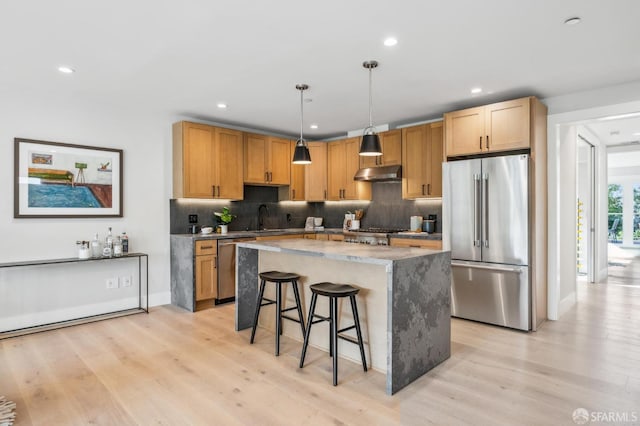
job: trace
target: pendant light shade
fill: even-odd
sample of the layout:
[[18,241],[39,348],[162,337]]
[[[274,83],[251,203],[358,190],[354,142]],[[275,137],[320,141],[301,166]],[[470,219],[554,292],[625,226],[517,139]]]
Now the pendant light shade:
[[304,90],[308,90],[308,85],[304,84],[296,84],[296,89],[300,91],[300,138],[296,142],[292,163],[295,164],[311,164],[311,158],[307,143],[303,136],[303,96]]
[[379,138],[375,131],[372,120],[372,70],[378,66],[378,62],[373,60],[363,62],[363,67],[369,70],[369,126],[364,129],[363,136],[360,147],[359,156],[378,156],[383,155]]

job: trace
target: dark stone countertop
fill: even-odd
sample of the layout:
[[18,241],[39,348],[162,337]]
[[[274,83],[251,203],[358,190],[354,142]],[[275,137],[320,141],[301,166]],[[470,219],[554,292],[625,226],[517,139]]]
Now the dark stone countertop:
[[[287,228],[285,229],[278,229],[258,231],[233,231],[226,234],[210,233],[212,234],[171,234],[172,237],[185,238],[194,240],[219,239],[254,238],[260,236],[271,236],[297,234],[302,233],[317,234],[344,234],[343,228],[326,228],[322,230],[307,231],[303,228]],[[442,240],[442,233],[436,233],[428,234],[424,232],[418,233],[408,233],[401,233],[389,234],[390,238],[420,239],[429,240]]]

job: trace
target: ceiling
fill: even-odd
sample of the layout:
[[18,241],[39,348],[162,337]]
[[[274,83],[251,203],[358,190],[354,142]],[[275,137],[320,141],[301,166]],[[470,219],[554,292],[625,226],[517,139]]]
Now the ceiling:
[[[640,57],[638,53],[640,2],[636,0],[539,0],[535,1],[483,0],[381,2],[364,0],[308,2],[288,0],[271,1],[143,0],[129,1],[25,0],[0,2],[0,99],[34,98],[61,99],[83,105],[99,104],[173,117],[185,117],[254,128],[289,135],[299,132],[299,93],[294,86],[306,82],[311,88],[304,94],[313,101],[305,104],[305,137],[317,140],[367,126],[368,117],[368,75],[361,62],[375,58],[381,65],[373,71],[374,124],[399,124],[437,117],[449,110],[527,95],[543,98],[638,80],[640,73]],[[388,35],[398,38],[398,45],[386,48],[382,42]],[[579,25],[563,25],[572,15],[583,18]],[[77,72],[63,75],[56,68],[67,64]],[[483,94],[471,96],[470,88],[483,87]],[[228,103],[226,111],[216,108],[218,101]],[[310,123],[318,123],[318,130],[310,130]]]

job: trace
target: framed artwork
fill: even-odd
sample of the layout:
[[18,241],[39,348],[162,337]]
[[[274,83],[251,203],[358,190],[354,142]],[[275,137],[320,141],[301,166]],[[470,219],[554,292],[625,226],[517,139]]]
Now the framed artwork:
[[14,138],[14,218],[77,218],[100,217],[123,217],[123,150]]

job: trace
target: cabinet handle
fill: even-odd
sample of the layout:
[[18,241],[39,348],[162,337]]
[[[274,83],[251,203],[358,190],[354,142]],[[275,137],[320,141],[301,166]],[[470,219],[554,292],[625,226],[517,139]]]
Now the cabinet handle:
[[216,197],[216,186],[214,185],[212,185],[212,197]]
[[292,189],[292,198],[296,199],[295,198],[295,189]]
[[265,182],[268,182],[268,172],[265,171],[264,174],[264,178]]
[[422,195],[425,195],[425,186],[426,185],[422,184],[422,192],[421,190]]
[[200,249],[211,249],[214,247],[212,246],[200,246]]
[[482,136],[480,136],[479,141],[479,147],[481,151],[482,149]]
[[327,197],[327,191],[325,188],[324,193],[324,198],[326,201]]
[[267,172],[268,178],[268,182],[271,182],[272,177],[272,173],[271,172]]
[[217,196],[220,197],[220,186],[217,186]]
[[489,149],[489,135],[486,135],[486,148]]
[[427,184],[427,194],[430,195],[431,195],[431,184]]
[[214,269],[218,269],[218,260],[217,256],[213,259],[215,259],[214,262]]

